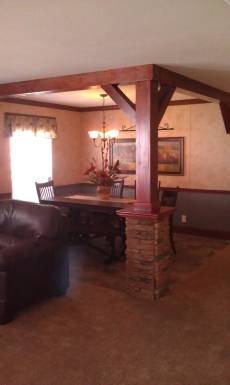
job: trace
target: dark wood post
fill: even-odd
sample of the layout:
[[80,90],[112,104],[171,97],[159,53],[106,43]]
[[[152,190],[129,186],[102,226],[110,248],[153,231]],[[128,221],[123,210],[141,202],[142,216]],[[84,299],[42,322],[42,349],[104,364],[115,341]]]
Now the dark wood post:
[[141,81],[136,83],[136,164],[136,202],[134,208],[135,212],[149,213],[158,212],[160,206],[158,196],[158,118],[159,114],[158,99],[158,81],[146,80],[148,81]]

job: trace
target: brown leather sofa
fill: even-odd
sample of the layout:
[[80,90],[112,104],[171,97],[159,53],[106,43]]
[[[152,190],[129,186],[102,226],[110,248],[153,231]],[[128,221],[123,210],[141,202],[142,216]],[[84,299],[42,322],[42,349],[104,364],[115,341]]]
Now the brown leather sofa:
[[9,200],[7,201],[0,201],[0,324],[6,323],[12,319],[16,311],[27,305],[32,303],[37,300],[48,296],[64,294],[68,286],[68,258],[63,237],[63,217],[57,207],[15,200]]

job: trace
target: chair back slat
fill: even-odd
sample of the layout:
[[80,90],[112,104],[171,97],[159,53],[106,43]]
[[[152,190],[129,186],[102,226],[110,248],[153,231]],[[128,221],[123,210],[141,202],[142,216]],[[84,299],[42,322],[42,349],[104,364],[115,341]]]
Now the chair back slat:
[[123,178],[122,180],[114,182],[112,186],[111,192],[111,196],[113,197],[117,197],[122,198],[123,196],[124,182]]
[[38,196],[39,202],[44,199],[54,198],[54,184],[52,180],[49,180],[51,181],[41,183],[35,182],[37,194]]
[[178,187],[174,190],[169,190],[163,189],[161,197],[161,205],[164,206],[172,207],[176,207],[177,198],[179,189],[179,187]]

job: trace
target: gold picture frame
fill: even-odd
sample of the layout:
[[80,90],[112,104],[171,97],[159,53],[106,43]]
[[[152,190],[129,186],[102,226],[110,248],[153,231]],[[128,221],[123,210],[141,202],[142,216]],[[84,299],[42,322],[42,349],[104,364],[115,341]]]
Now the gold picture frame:
[[163,138],[158,138],[158,175],[184,175],[184,137],[167,137]]

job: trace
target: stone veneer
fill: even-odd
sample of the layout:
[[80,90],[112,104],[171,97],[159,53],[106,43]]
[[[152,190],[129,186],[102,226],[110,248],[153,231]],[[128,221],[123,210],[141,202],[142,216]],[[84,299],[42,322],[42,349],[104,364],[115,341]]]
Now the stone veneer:
[[167,216],[157,219],[139,219],[126,217],[126,231],[127,239],[126,243],[127,269],[128,291],[138,296],[153,300],[158,298],[164,294],[169,288],[169,275],[172,256],[171,247],[169,237],[169,217]]

